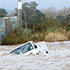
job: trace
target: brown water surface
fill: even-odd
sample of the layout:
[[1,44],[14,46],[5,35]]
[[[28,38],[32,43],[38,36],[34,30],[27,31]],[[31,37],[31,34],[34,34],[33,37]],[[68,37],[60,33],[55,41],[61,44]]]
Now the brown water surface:
[[23,54],[19,55],[9,54],[9,50],[10,51],[15,47],[17,46],[0,46],[0,70],[70,70],[70,42],[53,42],[51,43],[47,43],[47,45],[49,49],[49,54],[47,55],[43,54],[35,55],[21,55]]

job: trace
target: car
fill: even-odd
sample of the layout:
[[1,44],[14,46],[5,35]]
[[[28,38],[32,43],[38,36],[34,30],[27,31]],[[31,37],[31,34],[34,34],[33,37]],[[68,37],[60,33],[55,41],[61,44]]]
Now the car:
[[[30,41],[26,43],[19,46],[10,52],[10,53],[19,54],[26,54],[24,55],[33,54],[39,54],[44,52],[47,53],[49,52],[45,50],[46,49],[41,47],[45,47],[44,42],[37,43],[37,44],[32,41]],[[42,44],[43,44],[43,45],[42,46]]]

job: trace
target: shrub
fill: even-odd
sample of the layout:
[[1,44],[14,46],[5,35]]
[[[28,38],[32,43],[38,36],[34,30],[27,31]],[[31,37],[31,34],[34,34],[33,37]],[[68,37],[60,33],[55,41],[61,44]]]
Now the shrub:
[[12,34],[14,33],[10,34],[4,37],[2,41],[3,46],[5,44],[6,45],[11,44],[9,45],[16,44],[17,43],[19,39],[16,35],[17,34]]
[[0,40],[0,45],[2,42],[2,40]]
[[49,32],[47,36],[46,34],[45,41],[64,41],[68,40],[68,37],[61,33],[57,33],[56,31],[56,33],[52,32],[50,34]]
[[69,30],[66,34],[66,35],[68,38],[69,41],[70,39],[70,32]]
[[9,34],[3,38],[2,44],[4,45],[8,45],[19,44],[24,43],[28,41],[32,41],[31,40],[36,42],[41,41],[43,41],[45,37],[45,34],[43,33],[39,33],[35,34],[37,33],[30,35],[24,34],[20,34],[12,33],[10,34]]
[[42,33],[37,33],[32,35],[32,40],[36,42],[40,41],[44,41],[45,37],[45,33],[44,32]]

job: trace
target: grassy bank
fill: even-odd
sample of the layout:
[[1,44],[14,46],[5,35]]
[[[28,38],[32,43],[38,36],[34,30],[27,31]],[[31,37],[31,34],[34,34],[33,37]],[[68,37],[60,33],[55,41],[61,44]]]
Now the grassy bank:
[[57,31],[56,30],[52,32],[47,32],[49,31],[43,32],[37,32],[36,34],[36,32],[32,34],[28,35],[27,34],[23,34],[11,33],[7,35],[7,36],[3,38],[2,44],[8,45],[19,44],[26,43],[24,42],[31,41],[37,42],[42,41],[50,42],[59,41],[69,41],[70,39],[70,31],[67,32],[67,31],[63,29],[62,31],[62,29]]
[[18,30],[14,30],[12,31],[7,35],[3,38],[2,42],[3,46],[4,44],[7,45],[19,44],[24,43],[28,41],[35,41],[33,42],[45,41],[49,42],[56,41],[69,41],[70,39],[70,23],[68,20],[66,23],[62,23],[55,19],[51,18],[48,19],[44,22],[43,22],[36,24],[28,24],[27,29],[28,27],[27,31],[26,28],[25,30],[23,26],[23,29],[20,33],[20,34],[16,31]]

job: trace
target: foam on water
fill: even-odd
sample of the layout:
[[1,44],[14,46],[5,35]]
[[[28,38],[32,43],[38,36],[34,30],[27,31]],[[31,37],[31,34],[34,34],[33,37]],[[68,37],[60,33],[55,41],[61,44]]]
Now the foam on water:
[[11,46],[6,46],[8,47],[4,46],[0,46],[0,70],[70,70],[70,42],[61,42],[55,43],[51,42],[53,43],[47,43],[47,45],[49,49],[49,54],[47,55],[43,54],[35,55],[27,55],[19,54],[21,55],[9,54],[8,52],[15,47]]

